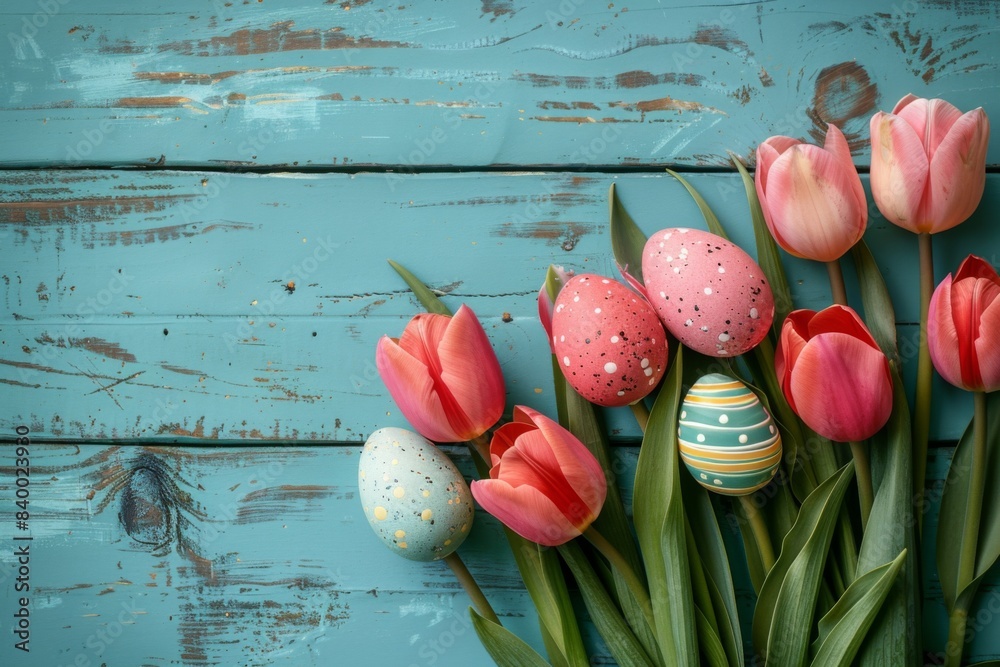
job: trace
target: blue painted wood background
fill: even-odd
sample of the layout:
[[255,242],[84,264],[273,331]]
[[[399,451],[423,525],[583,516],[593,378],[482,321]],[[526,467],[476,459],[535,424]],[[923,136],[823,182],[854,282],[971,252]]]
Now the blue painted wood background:
[[[611,182],[646,233],[672,225],[704,226],[687,194],[661,167],[680,168],[713,206],[738,243],[753,249],[742,185],[729,167],[729,150],[749,160],[757,143],[774,133],[819,140],[828,121],[844,128],[862,173],[869,162],[867,118],[909,92],[1000,116],[999,4],[985,0],[877,2],[694,2],[672,7],[650,2],[443,2],[186,0],[124,4],[111,0],[18,0],[0,4],[0,434],[8,443],[21,425],[31,436],[31,655],[14,650],[14,457],[5,446],[0,472],[0,664],[125,665],[338,664],[466,665],[488,660],[466,621],[467,601],[444,566],[397,560],[370,535],[355,494],[359,445],[376,427],[405,424],[376,376],[372,351],[380,334],[398,334],[418,306],[383,260],[399,259],[455,304],[469,303],[484,322],[506,373],[510,401],[553,411],[548,351],[535,317],[534,296],[549,263],[613,275],[607,228],[607,191]],[[463,555],[511,629],[539,646],[536,623],[496,523],[481,513]],[[872,205],[867,237],[894,296],[905,376],[912,379],[917,321],[915,239],[887,223]],[[968,223],[934,239],[939,280],[972,251],[1000,264],[1000,177],[991,172],[982,206]],[[972,414],[968,396],[937,383],[929,484],[939,490],[953,443]],[[1000,655],[994,618],[1000,590],[996,575],[984,586],[969,655],[982,660]],[[819,308],[829,301],[824,270],[788,259],[796,305]],[[627,496],[639,435],[628,414],[607,412]],[[933,568],[926,571],[925,639],[930,652],[944,645],[944,614]],[[596,665],[611,662],[590,631]],[[925,562],[931,562],[934,510],[925,539]],[[990,172],[1000,166],[1000,142],[991,142]],[[739,602],[749,615],[753,595],[745,585]]]

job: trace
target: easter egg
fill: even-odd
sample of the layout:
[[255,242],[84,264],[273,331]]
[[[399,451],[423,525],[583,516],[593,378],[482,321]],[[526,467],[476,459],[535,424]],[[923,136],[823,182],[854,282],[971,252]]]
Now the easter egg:
[[773,295],[761,268],[747,253],[734,244],[714,234],[696,229],[672,228],[659,231],[648,239],[643,251],[642,271],[648,299],[670,333],[684,345],[705,355],[729,357],[749,351],[766,336],[774,317]]
[[374,532],[394,552],[411,560],[430,561],[444,558],[460,546],[467,536],[473,521],[474,507],[470,491],[461,473],[444,453],[420,435],[406,429],[387,427],[374,432],[368,439],[360,455],[358,479],[359,494],[365,515]]
[[722,374],[714,373],[702,376],[689,390],[681,405],[678,433],[680,455],[687,468],[702,486],[719,493],[729,495],[746,495],[766,485],[775,474],[782,456],[781,438],[773,419],[753,392],[741,381]]
[[567,281],[556,298],[552,319],[553,352],[568,383],[582,396],[590,402],[605,406],[623,406],[644,398],[657,385],[666,369],[668,352],[665,332],[655,312],[642,298],[617,281],[592,274],[581,274]]

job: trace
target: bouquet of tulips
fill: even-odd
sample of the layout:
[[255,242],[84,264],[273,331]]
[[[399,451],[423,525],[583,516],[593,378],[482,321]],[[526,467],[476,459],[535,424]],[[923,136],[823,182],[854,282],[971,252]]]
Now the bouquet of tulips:
[[[822,148],[779,135],[760,144],[753,176],[734,158],[746,188],[758,259],[735,245],[701,196],[677,174],[702,211],[707,230],[678,226],[646,235],[629,215],[612,185],[609,196],[611,248],[624,280],[550,268],[538,296],[539,320],[550,345],[558,415],[545,415],[527,406],[514,406],[510,422],[499,424],[505,405],[504,380],[490,342],[472,311],[464,304],[454,315],[436,295],[399,264],[392,264],[428,311],[413,318],[399,339],[381,338],[375,355],[380,374],[402,413],[417,432],[382,428],[368,439],[359,464],[359,488],[367,519],[390,548],[411,559],[448,561],[472,598],[474,628],[497,665],[590,665],[567,582],[571,578],[608,650],[621,665],[922,665],[919,562],[932,372],[975,394],[972,424],[957,446],[942,500],[936,564],[951,622],[944,664],[959,666],[979,581],[1000,555],[1000,490],[995,449],[1000,431],[1000,406],[986,395],[1000,387],[1000,277],[988,263],[972,254],[934,288],[931,238],[971,216],[983,195],[989,124],[981,108],[964,114],[946,102],[906,96],[892,111],[871,118],[871,186],[876,205],[888,220],[917,234],[921,269],[921,334],[913,409],[901,384],[894,316],[888,290],[863,239],[869,207],[844,134],[831,124]],[[537,609],[547,660],[503,627],[456,552],[472,523],[473,501],[503,523],[514,558]],[[635,473],[631,519],[622,501],[598,407],[630,406],[644,434]],[[793,256],[827,264],[832,304],[821,311],[794,309],[778,248]],[[730,565],[743,558],[757,596],[748,641],[744,641]],[[470,485],[432,442],[467,442],[479,475]],[[849,304],[840,261],[849,252],[858,275],[861,303]],[[719,518],[732,517],[742,537],[743,553],[727,550]]]

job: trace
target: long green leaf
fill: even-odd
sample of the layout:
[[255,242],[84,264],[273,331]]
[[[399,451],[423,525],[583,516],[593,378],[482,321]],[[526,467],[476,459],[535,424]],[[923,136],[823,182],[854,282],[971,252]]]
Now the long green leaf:
[[699,660],[694,606],[690,584],[683,510],[678,468],[677,415],[681,394],[683,348],[679,345],[674,361],[652,409],[638,460],[634,488],[633,510],[637,535],[646,566],[659,646],[664,660],[671,665],[697,665]]
[[800,667],[806,660],[816,606],[823,573],[844,495],[853,476],[853,463],[849,463],[836,474],[818,486],[803,504],[795,524],[783,543],[781,555],[769,574],[761,591],[754,617],[753,635],[762,647],[766,631],[766,665],[778,667]]
[[712,606],[715,614],[718,633],[731,667],[741,667],[745,664],[736,597],[727,552],[716,514],[708,492],[689,475],[681,473],[682,489],[685,509],[703,569]]
[[[871,448],[885,447],[887,452],[872,451],[872,458],[883,460],[875,498],[859,554],[857,572],[858,578],[892,560],[904,549],[913,554],[917,554],[916,525],[913,503],[912,453],[909,409],[902,381],[893,365],[894,405],[887,428],[888,438],[872,438]],[[907,559],[863,644],[858,657],[860,664],[866,667],[889,665],[922,665],[920,604],[922,595],[916,559]]]
[[[601,512],[593,525],[623,556],[640,578],[644,577],[643,562],[638,550],[617,482],[615,467],[605,429],[594,406],[563,382],[562,395],[567,407],[567,428],[588,447],[604,470],[607,481],[607,495]],[[660,658],[655,636],[647,624],[641,607],[622,575],[615,570],[613,574],[617,596],[626,618],[649,655],[656,661]]]
[[696,607],[695,610],[698,633],[699,645],[704,663],[711,667],[729,667],[725,651],[709,620],[700,608]]
[[813,667],[849,667],[890,590],[908,554],[905,548],[895,560],[871,571],[854,581],[837,603],[819,622],[819,636],[814,645],[815,651],[812,663]]
[[728,240],[728,236],[715,214],[697,190],[685,179],[677,173],[670,169],[666,169],[666,172],[672,176],[682,184],[692,197],[704,217],[708,230],[712,233]]
[[852,255],[858,276],[866,324],[883,352],[891,360],[898,361],[895,314],[889,293],[880,271],[865,241],[861,239],[852,249]]
[[[986,478],[976,558],[975,578],[964,590],[958,590],[958,575],[969,490],[969,478],[973,463],[973,427],[971,422],[956,447],[950,466],[941,501],[937,540],[937,561],[942,590],[947,609],[953,609],[957,599],[974,596],[982,577],[1000,557],[1000,452],[994,444],[1000,441],[1000,391],[987,396],[987,442],[991,451],[986,466]],[[972,599],[963,599],[967,604]]]
[[757,252],[757,259],[770,285],[775,301],[774,331],[776,336],[780,334],[780,329],[785,318],[794,307],[787,279],[781,262],[779,250],[767,226],[756,191],[754,181],[737,155],[731,154],[731,159],[741,175],[744,185],[752,220]]
[[540,656],[526,643],[507,629],[480,616],[475,610],[470,607],[470,613],[473,626],[484,647],[499,667],[548,667],[548,663]]
[[587,558],[576,541],[571,541],[557,548],[575,578],[591,619],[607,645],[611,654],[621,666],[653,667],[656,663],[652,661],[602,584]]
[[610,235],[613,254],[620,270],[642,285],[644,284],[642,276],[642,254],[647,238],[635,223],[622,204],[617,195],[614,182],[609,191],[610,223]]
[[408,270],[398,263],[390,259],[388,261],[391,266],[403,279],[421,304],[428,312],[445,315],[451,315],[453,314],[428,287]]

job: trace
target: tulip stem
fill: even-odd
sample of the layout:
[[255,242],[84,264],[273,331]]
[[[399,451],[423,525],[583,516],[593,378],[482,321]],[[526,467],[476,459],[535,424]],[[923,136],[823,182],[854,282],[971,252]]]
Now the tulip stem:
[[987,440],[986,436],[987,416],[986,392],[976,390],[974,398],[973,441],[973,457],[969,480],[969,490],[963,535],[961,556],[959,561],[958,584],[960,591],[970,584],[975,577],[975,568],[987,466]]
[[839,260],[840,259],[826,262],[833,300],[833,302],[840,305],[847,306],[848,302],[846,289],[842,270]]
[[486,597],[470,572],[456,552],[453,552],[444,558],[445,562],[449,565],[456,577],[467,593],[480,616],[497,624],[502,625]]
[[645,433],[649,418],[650,412],[645,403],[642,399],[641,399],[629,405],[642,432]]
[[850,441],[850,446],[854,461],[856,477],[859,489],[859,496],[861,513],[862,531],[866,529],[873,504],[874,495],[868,453],[864,443],[857,441]]
[[770,571],[776,560],[769,532],[760,509],[753,502],[750,495],[742,495],[738,497],[751,528],[758,549],[765,574]]
[[655,634],[656,626],[650,597],[645,585],[625,558],[608,540],[591,525],[583,532],[583,536],[609,561],[612,566],[622,577],[632,593],[637,603],[641,608],[650,631]]
[[[926,232],[918,234],[920,266],[920,320],[917,377],[915,396],[913,431],[913,443],[914,489],[918,503],[923,498],[925,482],[931,408],[931,391],[933,371],[929,352],[927,331],[929,306],[934,289],[934,278],[932,244],[931,235]],[[918,514],[918,528],[922,528],[923,512]]]
[[948,641],[945,647],[945,667],[960,667],[966,639],[966,631],[968,612],[964,603],[959,601],[951,613],[949,619],[949,634]]

